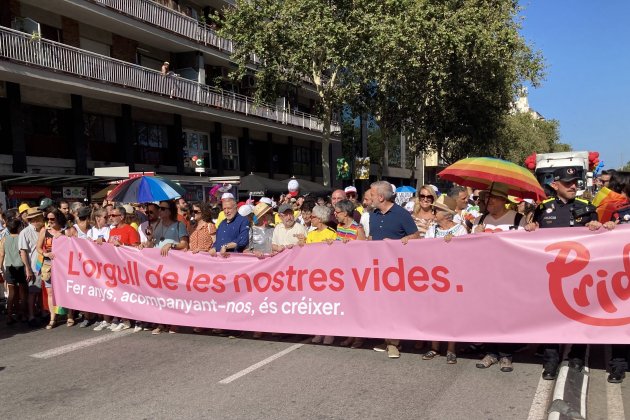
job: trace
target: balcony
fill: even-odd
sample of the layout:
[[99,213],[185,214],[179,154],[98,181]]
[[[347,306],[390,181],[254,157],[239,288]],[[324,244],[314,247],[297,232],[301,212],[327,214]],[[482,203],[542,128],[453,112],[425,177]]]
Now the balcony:
[[[43,39],[36,35],[27,34],[0,26],[0,59],[48,71],[74,76],[78,78],[103,82],[111,85],[170,98],[174,101],[180,101],[267,120],[271,122],[318,132],[323,132],[323,124],[321,120],[312,115],[279,107],[269,104],[257,104],[249,97],[213,87],[172,75],[163,75],[161,72],[83,50],[63,44]],[[333,132],[341,130],[337,123],[330,128]]]
[[[211,46],[229,54],[233,53],[233,45],[232,41],[218,36],[216,32],[207,25],[201,23],[195,19],[150,0],[85,0],[98,5],[103,6],[136,19],[155,26],[161,29],[186,38],[193,41],[206,46]],[[254,56],[252,61],[257,62]]]

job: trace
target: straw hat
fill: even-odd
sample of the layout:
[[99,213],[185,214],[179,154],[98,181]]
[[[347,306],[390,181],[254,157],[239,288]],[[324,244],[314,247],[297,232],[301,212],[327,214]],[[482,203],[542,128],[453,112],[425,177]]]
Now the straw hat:
[[431,205],[438,210],[444,211],[448,212],[452,214],[456,214],[455,210],[457,205],[455,200],[447,195],[444,194],[437,198]]
[[43,212],[37,208],[33,207],[27,210],[27,213],[26,217],[27,219],[31,219],[39,216],[43,216]]
[[271,210],[271,206],[263,202],[260,202],[255,206],[253,211],[255,216],[258,218],[260,218],[266,214]]

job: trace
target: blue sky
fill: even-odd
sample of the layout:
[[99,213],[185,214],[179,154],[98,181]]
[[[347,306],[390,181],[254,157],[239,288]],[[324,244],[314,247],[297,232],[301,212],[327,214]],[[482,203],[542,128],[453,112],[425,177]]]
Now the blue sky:
[[539,88],[529,88],[529,105],[548,119],[557,119],[560,124],[561,141],[572,145],[574,150],[598,151],[607,168],[616,168],[630,160],[630,0],[520,0],[520,5],[525,9],[520,13],[524,17],[522,33],[526,40],[543,54],[547,67],[547,77]]

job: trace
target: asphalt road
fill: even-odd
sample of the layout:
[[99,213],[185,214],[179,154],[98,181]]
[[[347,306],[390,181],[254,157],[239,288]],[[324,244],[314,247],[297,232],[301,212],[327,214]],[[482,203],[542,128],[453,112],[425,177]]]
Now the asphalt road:
[[[20,325],[8,327],[0,323],[0,382],[2,386],[2,417],[25,419],[53,418],[114,419],[295,419],[372,419],[393,417],[401,419],[518,419],[541,418],[545,408],[536,410],[536,404],[549,402],[551,386],[540,379],[541,366],[531,350],[515,355],[515,372],[502,374],[496,365],[486,370],[475,369],[476,357],[459,357],[457,365],[447,365],[444,357],[423,362],[421,352],[413,350],[413,343],[406,343],[401,359],[389,360],[384,353],[373,352],[371,346],[380,342],[369,340],[364,349],[355,350],[333,346],[303,344],[305,337],[253,340],[248,333],[236,339],[205,334],[182,333],[153,336],[148,332],[95,332],[90,329],[59,327],[52,330],[30,330]],[[589,393],[589,418],[609,418],[609,400],[606,393],[605,372],[593,370],[600,378]],[[614,388],[624,401],[629,401],[630,393],[627,384]]]

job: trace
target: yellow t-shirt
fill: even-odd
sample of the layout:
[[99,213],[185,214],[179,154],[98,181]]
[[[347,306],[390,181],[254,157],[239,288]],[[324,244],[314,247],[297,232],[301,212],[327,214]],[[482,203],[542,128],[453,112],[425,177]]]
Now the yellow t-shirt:
[[307,234],[306,242],[307,244],[311,243],[315,243],[324,242],[328,240],[336,240],[337,232],[328,226],[325,230],[313,230]]
[[222,209],[219,214],[217,218],[217,220],[215,225],[218,229],[218,227],[222,221],[226,219],[226,217],[224,212]]
[[361,206],[357,206],[356,208],[357,212],[360,212],[358,213],[363,214],[364,210],[365,209]]

